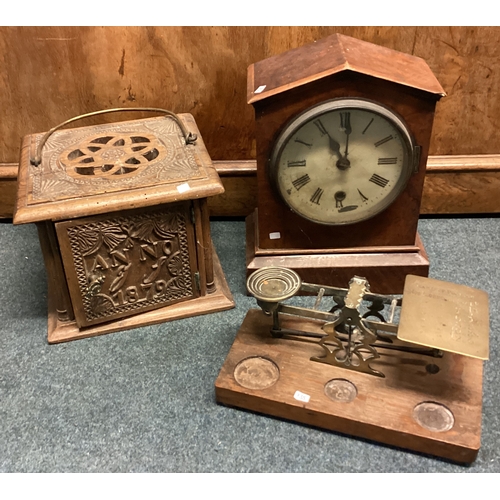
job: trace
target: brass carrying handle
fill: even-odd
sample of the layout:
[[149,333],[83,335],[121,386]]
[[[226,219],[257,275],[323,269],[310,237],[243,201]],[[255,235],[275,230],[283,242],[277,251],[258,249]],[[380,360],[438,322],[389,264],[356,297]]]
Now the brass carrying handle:
[[115,108],[88,113],[77,116],[67,120],[60,124],[52,128],[44,134],[37,148],[35,158],[31,157],[30,161],[32,165],[37,166],[41,163],[41,159],[42,149],[49,137],[57,130],[72,122],[86,118],[99,115],[118,112],[140,111],[143,112],[153,112],[165,114],[173,118],[179,126],[183,134],[186,144],[194,144],[197,139],[197,135],[188,131],[182,122],[176,114],[170,111],[160,108],[138,107],[136,108]]

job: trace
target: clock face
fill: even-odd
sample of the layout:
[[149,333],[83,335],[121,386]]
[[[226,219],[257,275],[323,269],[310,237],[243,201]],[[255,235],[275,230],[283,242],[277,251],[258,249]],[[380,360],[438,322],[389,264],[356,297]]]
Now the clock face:
[[368,100],[351,98],[328,101],[308,110],[294,119],[281,133],[271,156],[270,167],[271,178],[283,200],[295,213],[316,223],[334,225],[355,223],[371,218],[388,207],[404,189],[418,159],[417,150],[408,130],[401,118],[387,108]]

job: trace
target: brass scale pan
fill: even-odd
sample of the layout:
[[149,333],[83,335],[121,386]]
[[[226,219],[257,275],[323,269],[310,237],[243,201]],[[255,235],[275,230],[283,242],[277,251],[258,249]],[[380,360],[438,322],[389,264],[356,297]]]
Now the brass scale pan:
[[300,289],[302,284],[302,280],[296,272],[290,269],[274,267],[263,267],[251,275],[247,281],[247,289],[257,300],[265,302],[281,302],[295,295]]

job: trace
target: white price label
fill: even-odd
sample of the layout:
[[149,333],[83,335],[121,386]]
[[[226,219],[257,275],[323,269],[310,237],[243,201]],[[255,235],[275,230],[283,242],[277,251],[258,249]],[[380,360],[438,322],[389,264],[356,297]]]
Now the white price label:
[[281,236],[280,232],[273,232],[269,234],[269,238],[272,240],[279,239],[281,238]]
[[183,193],[190,190],[190,187],[188,183],[184,183],[182,184],[177,186],[177,189],[179,193]]
[[264,91],[266,87],[266,85],[262,85],[258,87],[254,92],[254,94],[258,94]]
[[310,399],[310,396],[306,394],[299,391],[296,391],[294,395],[294,398],[299,401],[303,402],[308,403]]

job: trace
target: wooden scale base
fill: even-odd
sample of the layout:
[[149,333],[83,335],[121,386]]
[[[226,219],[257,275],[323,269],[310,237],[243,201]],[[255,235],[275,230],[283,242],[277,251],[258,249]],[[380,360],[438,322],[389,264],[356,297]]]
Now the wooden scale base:
[[255,211],[246,218],[246,255],[247,277],[257,270],[263,267],[283,267],[292,269],[300,275],[304,282],[323,284],[339,287],[345,286],[354,275],[363,276],[373,285],[372,292],[382,294],[397,294],[403,291],[405,278],[409,274],[427,277],[429,273],[429,260],[421,240],[418,234],[414,246],[410,246],[354,249],[330,250],[325,249],[317,253],[306,253],[294,250],[272,251],[259,248],[257,238],[257,219]]
[[79,329],[75,321],[61,322],[57,318],[53,285],[49,279],[48,294],[48,342],[51,344],[95,336],[169,321],[231,309],[235,304],[226,280],[218,257],[212,244],[215,289],[213,293],[158,309],[142,313],[129,317]]
[[[251,309],[247,314],[215,383],[216,400],[220,403],[390,445],[440,457],[459,463],[469,463],[475,460],[480,446],[483,360],[447,353],[438,358],[387,350],[372,366],[386,373],[384,378],[310,361],[311,356],[322,356],[322,348],[314,343],[274,338],[269,334],[273,319],[258,309]],[[283,314],[282,327],[321,331],[313,320],[287,319]]]

